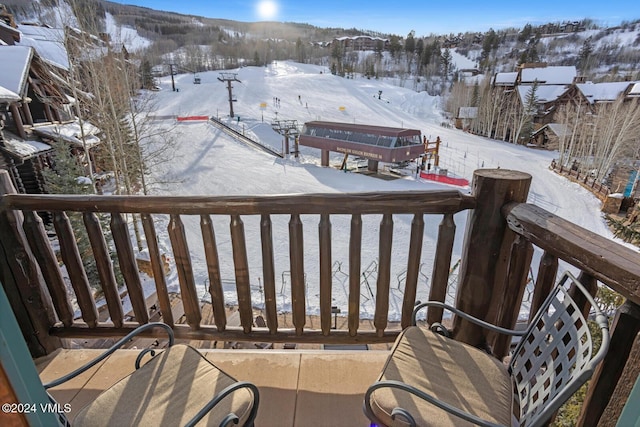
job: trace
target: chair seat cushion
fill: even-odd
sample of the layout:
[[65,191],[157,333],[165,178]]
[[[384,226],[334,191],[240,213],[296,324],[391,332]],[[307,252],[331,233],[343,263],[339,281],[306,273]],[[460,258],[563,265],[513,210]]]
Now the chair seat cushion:
[[[509,426],[511,422],[513,396],[511,380],[505,366],[499,361],[482,351],[475,348],[434,333],[432,331],[414,326],[405,329],[398,338],[379,380],[393,380],[403,382],[423,391],[444,402],[491,422]],[[406,425],[400,416],[394,422],[391,417],[391,411],[398,406],[406,410],[414,417],[418,426],[459,426],[471,424],[405,391],[389,388],[380,388],[371,395],[371,404],[374,414],[387,425]]]
[[[119,426],[144,425],[181,426],[185,424],[217,394],[236,381],[207,360],[197,350],[185,345],[174,345],[152,359],[139,369],[99,395],[94,401],[82,409],[75,419],[72,425],[93,426]],[[250,413],[253,401],[252,393],[246,389],[239,389],[225,398],[204,417],[198,425],[213,425],[218,426],[223,418],[233,411],[240,419],[240,426],[244,424]]]

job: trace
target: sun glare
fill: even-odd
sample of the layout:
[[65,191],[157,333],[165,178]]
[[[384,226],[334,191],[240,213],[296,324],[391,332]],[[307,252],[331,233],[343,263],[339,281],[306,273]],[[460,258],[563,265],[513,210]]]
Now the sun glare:
[[267,0],[263,0],[258,2],[257,7],[257,12],[259,17],[264,20],[271,20],[275,18],[277,14],[278,10],[278,4],[274,1]]

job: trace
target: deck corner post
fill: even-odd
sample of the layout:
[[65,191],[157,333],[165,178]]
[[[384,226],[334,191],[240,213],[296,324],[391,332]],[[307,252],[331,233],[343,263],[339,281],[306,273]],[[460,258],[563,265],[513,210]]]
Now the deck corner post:
[[[22,212],[8,209],[0,212],[0,279],[20,326],[30,352],[33,357],[39,357],[50,353],[61,346],[60,340],[50,335],[49,330],[56,322],[55,314],[52,301],[45,284],[43,276],[22,228],[23,217]],[[0,170],[0,196],[17,193],[6,170]]]
[[[469,212],[465,232],[456,297],[456,308],[478,318],[488,320],[494,287],[501,285],[506,279],[506,270],[495,268],[500,264],[499,259],[507,230],[507,223],[501,212],[502,207],[509,202],[526,202],[532,178],[529,174],[513,170],[497,169],[481,169],[474,172],[472,187],[472,194],[476,201],[476,208]],[[484,346],[486,342],[486,332],[481,328],[456,316],[454,323],[454,337],[458,340],[476,346]]]

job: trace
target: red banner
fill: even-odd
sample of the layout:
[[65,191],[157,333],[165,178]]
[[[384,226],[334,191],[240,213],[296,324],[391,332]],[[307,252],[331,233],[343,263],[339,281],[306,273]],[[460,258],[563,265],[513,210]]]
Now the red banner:
[[206,121],[210,120],[208,116],[186,116],[184,117],[177,117],[177,121],[181,122],[182,121],[199,121],[201,120]]
[[444,175],[440,175],[438,174],[421,172],[420,177],[424,179],[443,183],[448,184],[459,186],[469,186],[469,181],[463,178],[459,178],[451,177]]

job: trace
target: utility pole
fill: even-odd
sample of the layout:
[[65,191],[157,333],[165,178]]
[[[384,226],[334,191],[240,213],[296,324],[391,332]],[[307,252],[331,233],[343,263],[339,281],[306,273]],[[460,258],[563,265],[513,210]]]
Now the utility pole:
[[230,117],[233,118],[234,116],[233,103],[237,100],[233,96],[232,88],[233,90],[232,82],[242,82],[237,79],[237,73],[220,73],[218,80],[225,83],[226,81],[229,95]]
[[172,91],[176,91],[174,79],[175,71],[174,73],[174,68],[175,64],[171,63],[170,65],[169,63],[170,68],[170,72],[172,85]]

